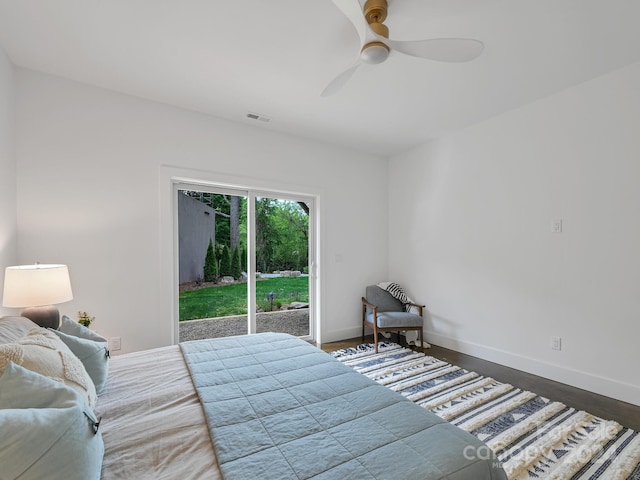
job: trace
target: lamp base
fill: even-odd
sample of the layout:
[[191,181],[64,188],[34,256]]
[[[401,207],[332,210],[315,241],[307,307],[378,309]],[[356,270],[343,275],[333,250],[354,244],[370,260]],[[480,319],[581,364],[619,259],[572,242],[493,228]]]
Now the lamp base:
[[46,306],[38,306],[28,307],[22,310],[21,316],[28,318],[43,328],[47,328],[58,329],[60,322],[60,316],[58,308],[52,305],[48,305]]

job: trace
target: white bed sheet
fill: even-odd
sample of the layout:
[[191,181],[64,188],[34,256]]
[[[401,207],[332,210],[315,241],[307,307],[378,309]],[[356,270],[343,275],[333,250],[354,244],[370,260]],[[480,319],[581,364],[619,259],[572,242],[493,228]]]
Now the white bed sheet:
[[217,480],[222,478],[219,470],[201,406],[179,346],[170,346],[112,357],[110,361],[109,378],[104,392],[99,398],[96,410],[97,415],[102,417],[101,429],[105,445],[105,453],[102,471],[102,480],[119,479],[208,479]]

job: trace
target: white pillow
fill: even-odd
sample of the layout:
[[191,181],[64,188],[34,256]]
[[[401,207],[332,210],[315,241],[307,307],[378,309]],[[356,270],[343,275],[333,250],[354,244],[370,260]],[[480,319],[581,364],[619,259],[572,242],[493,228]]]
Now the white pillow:
[[8,316],[6,317],[0,317],[0,344],[10,343],[24,336],[32,329],[39,326],[26,317],[14,316]]
[[81,393],[83,397],[91,408],[95,406],[97,397],[95,387],[83,364],[60,339],[57,335],[43,328],[38,327],[33,329],[25,336],[11,343],[0,345],[0,375],[4,370],[10,361],[49,378],[63,383]]
[[5,478],[35,479],[54,478],[69,480],[99,480],[104,450],[104,446],[98,420],[78,392],[64,385],[10,362],[9,362],[0,378],[0,463],[2,469],[0,477]]

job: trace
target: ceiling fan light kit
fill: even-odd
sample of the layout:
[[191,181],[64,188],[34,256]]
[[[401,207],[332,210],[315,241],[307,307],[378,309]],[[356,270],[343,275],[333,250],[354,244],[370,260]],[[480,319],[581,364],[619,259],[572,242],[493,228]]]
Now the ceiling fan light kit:
[[[381,37],[388,38],[389,34],[389,29],[383,23],[387,16],[387,0],[367,0],[363,8],[363,14],[370,28],[377,36]],[[364,45],[361,50],[360,59],[364,62],[370,64],[378,64],[383,62],[387,59],[390,50],[388,46],[381,41],[373,41]]]
[[[363,8],[363,13],[371,30],[379,37],[389,38],[389,29],[383,23],[387,16],[387,0],[367,0]],[[373,41],[364,45],[361,50],[360,58],[364,63],[373,64],[378,64],[384,62],[388,57],[390,50],[388,46],[381,41]]]
[[370,42],[363,47],[361,51],[360,58],[364,63],[371,64],[378,64],[384,62],[387,58],[389,54],[389,49],[384,43],[380,42]]
[[387,0],[367,0],[362,8],[358,0],[333,0],[334,3],[353,24],[360,37],[362,45],[358,61],[331,81],[321,94],[324,97],[337,93],[348,81],[362,63],[377,64],[384,62],[392,50],[406,55],[443,62],[466,62],[477,58],[481,53],[484,47],[483,43],[475,39],[453,38],[441,38],[411,41],[399,41],[389,40],[389,28],[383,23],[387,17],[388,9]]

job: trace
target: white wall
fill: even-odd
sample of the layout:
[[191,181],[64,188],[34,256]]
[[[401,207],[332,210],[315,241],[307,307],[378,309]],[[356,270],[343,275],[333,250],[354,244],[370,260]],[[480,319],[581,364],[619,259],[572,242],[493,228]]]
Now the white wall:
[[[3,289],[4,277],[4,267],[16,264],[17,260],[17,223],[16,190],[16,164],[13,139],[14,131],[14,74],[12,65],[2,49],[0,49],[0,293]],[[0,306],[0,314],[14,314],[13,310],[5,309]]]
[[[640,405],[640,375],[637,352],[640,339],[640,81],[640,64],[636,64],[402,154],[390,160],[390,276],[407,285],[415,299],[426,302],[429,310],[428,336],[433,342]],[[562,337],[562,351],[550,350],[551,335]],[[563,233],[550,233],[553,219],[563,219]]]
[[61,262],[69,265],[75,300],[60,306],[62,312],[73,315],[81,308],[97,318],[96,329],[108,337],[121,336],[123,352],[170,344],[171,328],[168,309],[162,305],[168,294],[161,275],[164,271],[161,220],[165,212],[160,212],[163,199],[159,180],[163,165],[204,171],[209,178],[236,176],[250,183],[290,185],[301,191],[321,192],[324,223],[322,227],[323,342],[356,336],[360,329],[360,298],[364,285],[386,276],[387,239],[379,230],[387,221],[386,190],[386,160],[372,156],[273,133],[264,128],[246,126],[29,71],[17,70],[16,144],[18,172],[19,261]]

